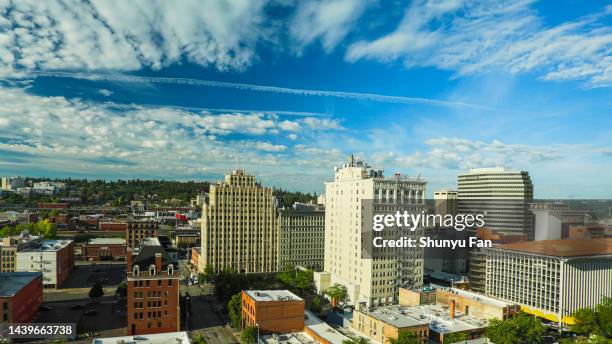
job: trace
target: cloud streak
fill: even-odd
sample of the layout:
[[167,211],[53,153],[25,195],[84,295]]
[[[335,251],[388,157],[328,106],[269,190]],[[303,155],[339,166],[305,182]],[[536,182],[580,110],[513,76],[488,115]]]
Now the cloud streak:
[[370,93],[364,93],[337,91],[304,89],[230,82],[226,82],[189,78],[155,77],[115,74],[83,73],[44,71],[32,71],[31,75],[37,77],[69,78],[93,81],[100,81],[130,83],[145,83],[186,85],[200,87],[226,88],[247,91],[287,94],[301,96],[331,97],[342,99],[361,100],[385,103],[404,104],[421,104],[433,106],[450,107],[459,107],[472,108],[484,110],[492,110],[492,108],[475,104],[453,101],[414,97],[394,96]]

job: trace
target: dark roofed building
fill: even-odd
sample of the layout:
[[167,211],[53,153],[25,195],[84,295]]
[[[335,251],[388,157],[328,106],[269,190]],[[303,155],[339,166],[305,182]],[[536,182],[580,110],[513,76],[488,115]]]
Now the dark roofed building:
[[32,321],[36,317],[39,307],[43,301],[43,280],[42,273],[38,272],[11,272],[9,273],[0,273],[0,323],[24,323]]

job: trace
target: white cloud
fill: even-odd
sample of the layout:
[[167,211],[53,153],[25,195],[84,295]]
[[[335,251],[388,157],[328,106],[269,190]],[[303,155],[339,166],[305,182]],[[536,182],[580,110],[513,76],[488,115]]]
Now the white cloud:
[[407,67],[420,66],[431,66],[456,72],[461,75],[474,74],[500,67],[510,73],[535,72],[548,80],[585,80],[590,86],[606,86],[612,84],[612,28],[604,23],[610,14],[606,11],[553,26],[546,26],[531,8],[531,0],[508,2],[489,1],[479,2],[460,0],[425,1],[417,0],[407,10],[402,20],[394,31],[375,39],[356,42],[350,46],[346,54],[346,60],[371,59],[385,61],[401,59]]
[[107,97],[113,94],[114,92],[110,90],[106,89],[99,89],[98,92],[100,94]]
[[318,0],[316,1],[307,1],[299,2],[296,12],[290,23],[290,34],[293,40],[297,42],[296,50],[299,52],[307,45],[319,39],[325,51],[331,52],[337,45],[349,32],[356,23],[357,19],[361,16],[370,1],[364,0]]
[[228,1],[208,0],[204,1],[188,0],[179,2],[138,0],[129,2],[117,0],[85,2],[77,1],[26,1],[13,2],[0,2],[0,76],[15,76],[22,70],[101,70],[132,71],[147,67],[155,69],[186,59],[191,62],[220,69],[243,68],[252,62],[257,41],[265,36],[261,23],[265,4],[264,0],[244,0]]

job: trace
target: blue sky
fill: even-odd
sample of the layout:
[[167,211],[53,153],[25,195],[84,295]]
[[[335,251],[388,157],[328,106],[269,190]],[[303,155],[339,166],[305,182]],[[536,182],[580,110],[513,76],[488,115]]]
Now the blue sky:
[[530,171],[538,198],[612,198],[612,4],[598,1],[467,1],[463,0],[409,1],[340,0],[322,1],[139,1],[45,2],[0,0],[0,175],[105,178],[217,179],[236,166],[246,168],[266,184],[296,190],[322,192],[324,181],[331,179],[332,169],[352,153],[362,156],[372,165],[387,171],[420,176],[429,181],[428,191],[455,185],[457,174],[472,167],[501,166]]

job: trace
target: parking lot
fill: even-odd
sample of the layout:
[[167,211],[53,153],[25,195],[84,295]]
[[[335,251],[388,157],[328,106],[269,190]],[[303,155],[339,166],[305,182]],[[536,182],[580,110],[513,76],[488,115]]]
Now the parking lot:
[[102,282],[103,286],[118,286],[124,279],[125,264],[109,264],[100,263],[96,264],[75,266],[75,268],[70,275],[67,281],[62,285],[61,289],[82,288],[90,288],[95,282],[100,281]]

